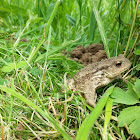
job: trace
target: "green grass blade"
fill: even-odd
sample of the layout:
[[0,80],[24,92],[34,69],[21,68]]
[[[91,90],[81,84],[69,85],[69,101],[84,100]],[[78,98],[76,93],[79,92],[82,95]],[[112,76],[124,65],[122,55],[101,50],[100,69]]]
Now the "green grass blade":
[[94,123],[98,117],[101,113],[107,101],[109,96],[112,92],[114,88],[114,86],[113,86],[109,88],[102,97],[99,101],[98,103],[89,116],[86,117],[80,128],[76,137],[76,140],[84,140],[88,139],[89,133]]
[[[90,18],[89,31],[89,41],[95,40],[94,39],[95,33],[97,25],[97,22],[94,21],[96,20],[95,17],[93,10],[91,8],[90,14]],[[101,5],[102,0],[100,0],[99,4],[98,5],[98,11]]]
[[104,128],[103,133],[103,139],[106,139],[107,140],[107,126],[109,123],[111,116],[112,112],[112,108],[113,100],[112,98],[108,98],[107,105],[106,103],[105,116]]
[[[22,36],[25,31],[29,26],[31,22],[37,18],[37,16],[30,15],[30,17],[26,23],[26,25],[20,33],[19,36],[13,46],[17,51],[16,47],[17,47]],[[30,13],[29,12],[29,14],[30,14]]]
[[108,41],[106,35],[103,24],[102,23],[101,18],[97,9],[95,0],[93,0],[93,9],[94,13],[97,23],[100,34],[103,42],[106,53],[108,58],[110,57]]
[[134,26],[136,18],[138,8],[139,4],[139,0],[137,2],[137,3],[134,17],[131,28],[128,40],[125,50],[124,55],[126,55],[129,45],[132,34],[132,33]]
[[52,22],[57,11],[58,5],[59,7],[60,0],[57,0],[57,2],[55,6],[49,19],[47,23],[47,25],[45,29],[45,33],[48,33],[48,31]]
[[[57,10],[58,6],[60,2],[60,0],[58,0],[51,15],[48,21],[47,25],[45,29],[45,33],[48,33],[48,31],[52,22]],[[45,39],[43,37],[35,51],[33,53],[28,60],[28,63],[30,63],[33,58],[40,48],[43,43],[44,43]]]
[[97,22],[96,24],[95,19],[96,21],[94,14],[92,9],[90,15],[91,13],[90,18],[89,32],[89,41],[94,40],[94,36]]
[[46,111],[45,112],[40,108],[28,99],[14,90],[10,88],[3,86],[0,85],[0,89],[5,92],[6,92],[15,97],[19,99],[26,104],[31,107],[35,109],[45,118],[50,121],[61,134],[66,140],[71,140],[71,137],[62,129],[54,118]]
[[32,63],[31,62],[35,55],[39,50],[42,44],[44,43],[45,39],[42,39],[38,45],[36,49],[30,56],[28,60],[28,63]]
[[[9,115],[8,120],[9,125],[11,121],[11,119],[13,108],[14,97],[12,95],[11,98],[11,103]],[[12,89],[14,89],[14,79],[12,78],[11,77]]]
[[[80,38],[77,38],[79,39],[63,42],[65,43],[60,44],[57,48],[52,50],[48,52],[47,56],[49,56],[56,53],[57,52],[65,48],[69,45],[70,45],[75,42],[79,41]],[[43,54],[36,59],[35,62],[38,62],[39,61],[45,57],[46,57],[46,53]]]
[[29,78],[28,77],[29,84],[33,90],[34,92],[34,96],[35,96],[37,100],[40,104],[44,110],[46,110],[44,105],[39,96],[39,95],[36,90]]

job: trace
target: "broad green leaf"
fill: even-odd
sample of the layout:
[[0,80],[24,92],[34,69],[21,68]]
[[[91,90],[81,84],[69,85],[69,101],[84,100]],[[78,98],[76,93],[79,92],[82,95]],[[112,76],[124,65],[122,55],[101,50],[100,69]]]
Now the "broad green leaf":
[[39,70],[39,69],[35,67],[31,69],[31,74],[34,74],[32,75],[37,76],[41,74],[41,70]]
[[119,122],[119,127],[121,127],[125,126],[126,123],[127,125],[131,124],[134,120],[139,119],[140,119],[140,106],[132,106],[134,107],[130,107],[123,109],[123,112],[122,110],[118,118]]
[[27,62],[23,61],[21,61],[17,63],[16,67],[17,69],[22,68],[27,65]]
[[134,88],[134,90],[139,98],[140,98],[140,79],[136,79],[136,81],[133,88]]
[[2,79],[1,81],[0,79],[0,85],[8,85],[8,81],[6,79]]
[[127,93],[131,95],[133,99],[134,98],[136,99],[139,100],[139,98],[135,92],[133,88],[134,84],[133,86],[129,81],[128,84],[128,89]]
[[56,118],[52,118],[54,117],[50,115],[52,114],[49,114],[46,110],[44,111],[38,106],[36,105],[28,99],[22,95],[11,88],[6,87],[4,86],[0,86],[0,89],[19,99],[26,104],[31,107],[37,110],[42,116],[50,121],[55,127],[62,135],[65,139],[70,140],[71,140],[71,137],[60,127],[58,123],[55,119]]
[[2,69],[3,72],[10,72],[14,70],[16,66],[17,70],[18,69],[23,67],[27,65],[27,62],[23,61],[21,61],[17,63],[17,65],[13,63],[6,63],[7,66],[3,66]]
[[6,63],[7,66],[11,67],[15,67],[15,64],[13,63]]
[[14,70],[15,68],[15,66],[3,66],[2,69],[3,72],[10,72]]
[[137,55],[140,55],[140,49],[137,49],[133,52]]
[[81,126],[77,134],[76,139],[77,140],[87,140],[89,135],[89,133],[94,123],[98,117],[101,113],[107,101],[109,96],[112,92],[114,88],[114,86],[113,86],[109,88],[102,97],[99,101],[98,103],[89,116],[86,117]]
[[138,64],[136,68],[136,70],[140,70],[140,64]]
[[133,122],[132,123],[129,127],[131,135],[132,134],[136,134],[134,135],[138,138],[140,138],[140,117]]
[[135,104],[139,102],[139,98],[138,97],[133,89],[133,87],[129,82],[128,84],[128,88],[127,92],[123,91],[121,88],[117,87],[116,87],[111,95],[111,96],[114,100],[114,102],[119,103],[130,105],[131,105]]

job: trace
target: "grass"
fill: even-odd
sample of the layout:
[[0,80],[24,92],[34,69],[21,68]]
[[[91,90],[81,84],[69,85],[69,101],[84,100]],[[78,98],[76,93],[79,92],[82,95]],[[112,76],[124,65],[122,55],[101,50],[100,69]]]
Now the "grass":
[[[87,105],[84,98],[79,94],[74,94],[73,100],[66,102],[71,96],[71,91],[62,92],[61,87],[68,76],[74,76],[72,75],[84,66],[62,55],[61,51],[64,49],[69,52],[78,45],[82,44],[85,47],[94,43],[103,43],[108,57],[117,55],[125,51],[126,56],[131,56],[132,66],[139,65],[139,58],[135,55],[131,49],[132,45],[136,52],[138,49],[138,36],[139,32],[138,13],[138,1],[123,0],[110,2],[109,0],[104,1],[100,0],[95,6],[95,1],[87,0],[80,1],[68,0],[63,1],[59,0],[48,0],[50,1],[42,0],[33,1],[19,0],[7,1],[2,0],[0,3],[0,68],[0,122],[1,126],[0,133],[1,139],[72,139],[76,139],[78,140],[83,138],[96,139],[113,139],[118,138],[122,139],[133,138],[137,138],[133,135],[131,135],[127,129],[118,127],[117,117],[120,111],[127,106],[122,105],[118,106],[114,109],[112,109],[112,101],[101,101],[105,98],[101,98],[98,107],[93,109]],[[135,77],[139,78],[138,66],[137,69],[132,70],[128,79],[133,83]],[[107,112],[108,109],[111,110],[114,118]],[[106,111],[101,110],[104,108],[106,102],[107,102]],[[88,127],[87,131],[83,130]],[[125,86],[121,86],[122,88],[126,88]],[[98,112],[95,116],[94,112]]]

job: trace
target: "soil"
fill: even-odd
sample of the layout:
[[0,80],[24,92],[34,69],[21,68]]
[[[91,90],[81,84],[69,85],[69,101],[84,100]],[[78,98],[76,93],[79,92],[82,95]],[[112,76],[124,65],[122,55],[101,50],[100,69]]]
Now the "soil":
[[[4,39],[11,41],[13,40],[14,43],[17,39],[13,37],[8,37]],[[19,40],[22,42],[27,42],[30,41],[25,38]]]
[[86,65],[100,61],[103,59],[107,58],[106,53],[104,49],[104,46],[101,44],[93,44],[85,48],[81,45],[78,46],[70,52],[70,58],[74,60],[83,64],[84,65]]

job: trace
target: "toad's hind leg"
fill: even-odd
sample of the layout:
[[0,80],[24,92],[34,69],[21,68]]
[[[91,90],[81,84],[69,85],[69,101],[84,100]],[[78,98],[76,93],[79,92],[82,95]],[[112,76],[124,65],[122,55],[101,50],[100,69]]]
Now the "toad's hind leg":
[[91,90],[86,92],[88,93],[84,93],[85,98],[87,103],[88,104],[93,107],[97,106],[96,105],[97,94],[96,93],[94,89],[88,89]]

